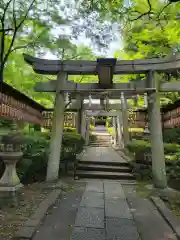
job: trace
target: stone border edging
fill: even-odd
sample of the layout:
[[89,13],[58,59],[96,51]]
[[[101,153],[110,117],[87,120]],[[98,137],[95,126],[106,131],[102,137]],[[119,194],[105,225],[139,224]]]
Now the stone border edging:
[[158,197],[151,197],[151,199],[154,204],[155,205],[162,216],[166,221],[168,224],[172,229],[175,234],[176,234],[177,238],[178,239],[180,240],[180,220],[178,220],[178,218],[173,214],[171,210],[167,208],[164,202]]
[[[130,156],[129,158],[126,154],[125,156],[125,153],[120,149],[118,149],[113,146],[112,147],[122,158],[128,162],[131,162]],[[121,151],[122,154],[120,154]]]
[[51,206],[55,204],[56,199],[58,198],[61,193],[62,190],[60,189],[54,189],[47,197],[44,201],[40,203],[39,207],[34,214],[32,214],[30,218],[26,221],[25,225],[18,230],[15,235],[12,239],[22,239],[20,240],[27,239],[32,239],[41,223],[44,219],[48,210]]

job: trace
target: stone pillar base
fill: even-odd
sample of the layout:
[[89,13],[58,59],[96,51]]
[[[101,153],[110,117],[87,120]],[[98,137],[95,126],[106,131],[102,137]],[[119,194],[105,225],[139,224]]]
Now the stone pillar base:
[[4,185],[0,185],[0,207],[7,206],[14,207],[18,206],[20,199],[19,189],[24,185],[21,184],[17,184],[19,185],[12,186]]

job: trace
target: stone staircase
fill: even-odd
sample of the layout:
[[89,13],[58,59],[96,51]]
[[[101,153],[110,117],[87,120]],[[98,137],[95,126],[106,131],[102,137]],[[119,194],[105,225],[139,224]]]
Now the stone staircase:
[[80,160],[77,165],[75,176],[75,177],[79,179],[82,178],[86,178],[103,179],[122,180],[135,180],[135,178],[131,171],[131,169],[129,166],[128,162],[114,162],[108,161],[110,162],[104,161],[97,162],[99,161],[86,161]]
[[86,156],[83,156],[78,162],[76,166],[75,177],[75,178],[79,179],[84,178],[104,179],[121,180],[127,180],[132,182],[132,180],[134,181],[135,179],[128,162],[118,155],[112,148],[111,138],[110,134],[106,131],[106,128],[100,130],[96,127],[96,131],[93,132],[93,137],[86,152]]
[[94,136],[94,138],[91,142],[90,140],[90,146],[95,146],[93,147],[97,146],[101,146],[104,147],[102,146],[106,147],[111,146],[111,138],[110,134],[107,133],[103,135],[101,134],[96,134],[92,135]]

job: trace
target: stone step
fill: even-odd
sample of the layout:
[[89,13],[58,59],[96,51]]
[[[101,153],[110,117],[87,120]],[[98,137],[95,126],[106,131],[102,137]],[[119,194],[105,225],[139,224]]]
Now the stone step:
[[77,169],[77,170],[92,171],[96,171],[111,172],[119,172],[130,173],[132,172],[130,168],[125,166],[116,166],[104,165],[100,164],[102,165],[92,164],[78,164]]
[[112,143],[110,142],[104,142],[106,143],[100,142],[93,142],[95,143],[90,143],[90,145],[104,145],[102,144],[106,145],[110,145]]
[[112,145],[111,143],[104,144],[100,143],[102,144],[90,144],[90,146],[95,147],[101,147],[99,146],[104,147],[102,146],[107,147],[108,147]]
[[107,140],[111,139],[111,137],[96,137],[97,140]]
[[92,161],[94,160],[90,161],[86,160],[85,161],[81,160],[79,161],[78,162],[78,166],[79,164],[88,165],[97,165],[110,166],[125,167],[129,167],[129,163],[125,161],[120,162],[110,161]]
[[94,171],[78,171],[80,170],[76,171],[76,177],[81,178],[87,178],[104,179],[108,179],[125,180],[135,180],[135,176],[131,175],[133,174],[127,173],[121,173],[115,172],[117,173],[112,172],[108,172]]
[[97,139],[93,140],[93,141],[97,142],[95,141],[102,142],[107,142],[112,140],[110,139]]

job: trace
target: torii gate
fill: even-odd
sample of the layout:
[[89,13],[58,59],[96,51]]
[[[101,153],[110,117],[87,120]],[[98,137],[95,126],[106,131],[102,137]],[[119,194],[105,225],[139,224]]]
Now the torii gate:
[[[51,81],[44,83],[39,83],[35,86],[35,90],[47,92],[56,92],[56,97],[54,109],[54,116],[52,128],[52,133],[47,173],[47,181],[57,179],[58,175],[60,156],[60,148],[62,140],[63,129],[64,103],[64,93],[66,92],[74,94],[75,93],[77,97],[77,102],[79,105],[79,115],[83,113],[80,111],[82,104],[83,94],[91,93],[91,95],[99,93],[108,93],[108,96],[119,95],[119,97],[122,92],[130,94],[138,94],[147,93],[148,97],[148,109],[150,125],[150,130],[152,149],[152,168],[154,183],[155,187],[162,188],[167,188],[164,153],[162,131],[159,96],[158,92],[175,92],[180,91],[180,82],[168,82],[160,84],[157,74],[158,73],[172,72],[180,69],[180,55],[177,54],[169,58],[168,57],[164,58],[140,60],[126,60],[118,61],[115,59],[97,59],[97,61],[72,60],[68,61],[54,60],[44,60],[25,55],[24,56],[25,61],[32,66],[35,72],[40,74],[57,75],[57,80]],[[145,81],[139,81],[127,83],[113,83],[113,74],[139,74],[144,73],[147,77]],[[79,83],[77,84],[71,81],[68,81],[68,75],[82,75],[98,75],[99,83]],[[126,131],[128,131],[127,127],[125,126]]]

